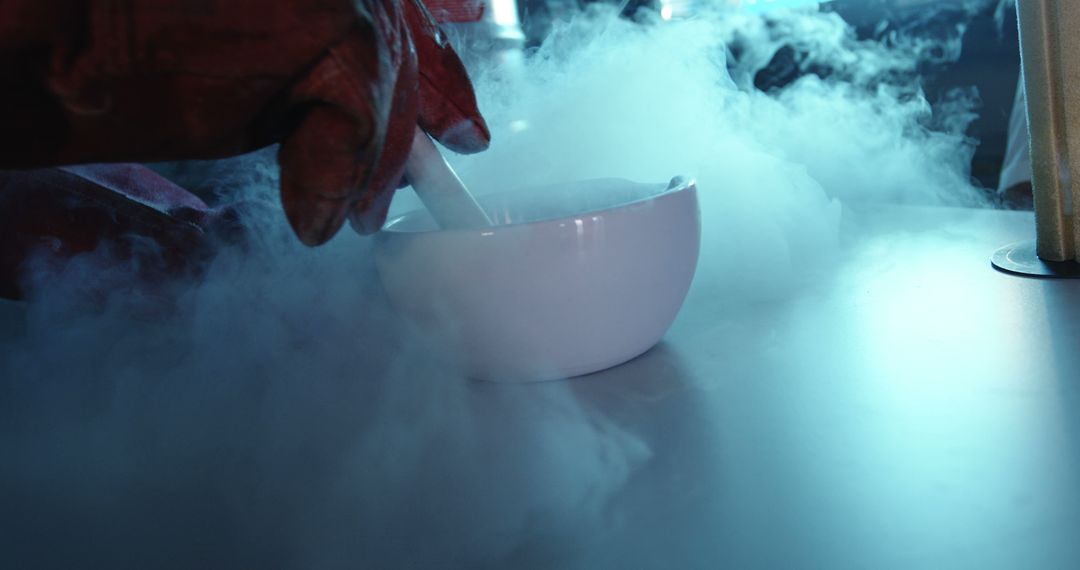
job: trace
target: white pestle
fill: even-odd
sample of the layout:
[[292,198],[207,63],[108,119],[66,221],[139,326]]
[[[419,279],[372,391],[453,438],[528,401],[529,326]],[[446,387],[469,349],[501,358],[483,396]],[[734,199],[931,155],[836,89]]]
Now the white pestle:
[[471,194],[424,131],[417,127],[415,131],[412,147],[405,166],[405,174],[416,193],[440,227],[445,230],[488,227],[494,225],[490,219]]

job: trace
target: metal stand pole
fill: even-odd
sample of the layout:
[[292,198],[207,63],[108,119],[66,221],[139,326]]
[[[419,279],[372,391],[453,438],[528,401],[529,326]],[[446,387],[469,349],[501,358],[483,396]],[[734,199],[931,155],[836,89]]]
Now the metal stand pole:
[[1047,277],[1080,277],[1080,266],[1077,262],[1080,241],[1080,212],[1074,206],[1074,197],[1080,200],[1080,35],[1074,32],[1080,24],[1080,3],[1075,0],[1018,0],[1017,6],[1020,25],[1020,39],[1030,138],[1036,230],[1036,242],[1010,245],[996,252],[992,259],[994,266],[1010,273]]

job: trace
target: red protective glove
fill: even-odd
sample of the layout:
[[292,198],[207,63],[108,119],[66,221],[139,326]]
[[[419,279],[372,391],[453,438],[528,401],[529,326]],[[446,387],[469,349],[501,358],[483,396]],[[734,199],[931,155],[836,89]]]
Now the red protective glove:
[[199,270],[212,251],[214,238],[228,227],[230,212],[212,209],[199,199],[148,169],[138,165],[91,165],[23,171],[0,171],[0,297],[17,299],[29,293],[25,263],[32,257],[47,266],[60,265],[75,255],[95,250],[107,242],[115,259],[137,269],[138,276],[143,283]]
[[223,157],[280,141],[281,197],[288,219],[301,240],[310,245],[323,243],[335,234],[348,216],[357,230],[366,234],[381,228],[393,192],[399,182],[417,123],[450,149],[467,153],[486,149],[490,138],[462,64],[419,0],[280,0],[276,1],[184,0],[96,1],[0,0],[0,168],[24,168],[55,164]]
[[480,21],[487,11],[488,0],[424,0],[424,3],[436,21],[444,23],[467,23]]

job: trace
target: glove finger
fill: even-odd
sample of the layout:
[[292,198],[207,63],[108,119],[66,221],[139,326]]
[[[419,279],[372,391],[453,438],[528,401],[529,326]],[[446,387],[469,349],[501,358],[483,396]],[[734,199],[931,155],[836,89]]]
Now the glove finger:
[[418,75],[416,54],[412,47],[408,28],[399,11],[388,10],[388,18],[385,22],[389,29],[383,31],[389,43],[388,52],[396,56],[397,64],[392,73],[393,81],[388,99],[389,107],[382,150],[368,182],[368,187],[353,206],[350,215],[351,226],[360,234],[369,234],[379,231],[385,221],[394,192],[399,187],[412,144],[414,130],[416,126],[419,101],[416,87]]
[[419,62],[419,125],[447,148],[459,153],[475,153],[486,149],[490,143],[490,132],[479,110],[471,82],[462,62],[427,10],[419,0],[404,0],[403,5]]
[[337,107],[317,106],[309,110],[301,123],[282,143],[278,158],[281,170],[280,190],[282,203],[288,220],[298,238],[308,246],[321,245],[333,237],[343,224],[350,207],[363,187],[378,155],[379,147],[371,121],[361,121],[356,113],[347,113]]
[[389,122],[382,152],[369,181],[367,191],[362,194],[352,207],[349,217],[351,227],[360,234],[371,234],[380,230],[385,222],[394,193],[402,184],[405,165],[411,148],[412,136],[415,129],[416,121],[417,98],[414,90],[408,89],[401,93],[401,103],[396,105]]

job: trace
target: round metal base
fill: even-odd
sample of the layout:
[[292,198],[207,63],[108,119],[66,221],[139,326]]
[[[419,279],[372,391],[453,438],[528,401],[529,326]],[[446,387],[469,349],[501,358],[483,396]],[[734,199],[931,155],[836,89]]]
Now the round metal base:
[[1043,260],[1038,257],[1036,251],[1036,245],[1034,241],[1028,241],[1011,244],[996,251],[991,258],[993,266],[998,270],[1015,275],[1046,278],[1080,278],[1080,263],[1072,261],[1056,262]]

